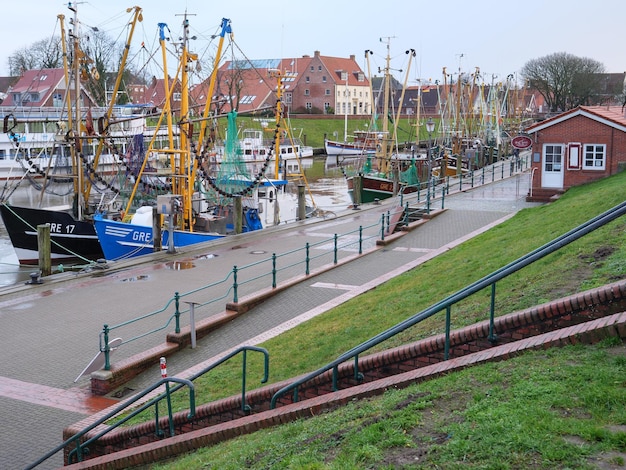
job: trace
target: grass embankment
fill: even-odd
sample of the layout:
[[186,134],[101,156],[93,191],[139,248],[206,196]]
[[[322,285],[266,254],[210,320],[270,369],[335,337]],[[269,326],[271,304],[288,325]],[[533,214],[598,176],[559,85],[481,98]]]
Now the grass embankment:
[[[626,358],[624,345],[583,346],[530,353],[509,361],[477,367],[399,391],[390,391],[380,398],[361,401],[331,413],[268,430],[208,448],[163,467],[169,469],[212,468],[501,468],[594,468],[594,459],[601,458],[616,468],[626,465]],[[345,351],[623,201],[626,172],[603,181],[572,189],[554,204],[521,211],[514,218],[359,297],[261,345],[271,353],[271,383],[319,368]],[[626,277],[626,221],[621,218],[497,283],[496,312],[500,315]],[[241,382],[241,359],[237,359],[198,381],[199,403],[238,393]],[[489,313],[489,288],[452,309],[453,329],[485,319]],[[442,332],[443,316],[438,315],[383,344],[385,348]],[[248,384],[262,375],[261,360],[250,354]]]

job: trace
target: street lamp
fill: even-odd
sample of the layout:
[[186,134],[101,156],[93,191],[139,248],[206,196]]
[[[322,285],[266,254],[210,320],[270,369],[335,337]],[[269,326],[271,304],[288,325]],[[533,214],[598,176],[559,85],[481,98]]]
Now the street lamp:
[[432,134],[434,130],[435,126],[435,122],[430,117],[426,123],[426,129],[429,137],[428,150],[427,148],[428,170],[427,195],[427,213],[431,212],[430,211],[430,189],[432,174],[432,156],[431,152],[432,144]]

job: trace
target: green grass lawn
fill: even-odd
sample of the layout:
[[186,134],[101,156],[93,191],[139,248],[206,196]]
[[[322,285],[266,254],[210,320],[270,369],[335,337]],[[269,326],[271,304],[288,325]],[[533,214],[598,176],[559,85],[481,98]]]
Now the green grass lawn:
[[[161,468],[296,468],[301,469],[388,468],[547,468],[619,468],[626,463],[626,355],[624,345],[615,343],[530,353],[510,361],[476,367],[400,391],[391,391],[379,398],[357,402],[331,413],[261,432],[203,450]],[[513,218],[369,292],[260,345],[268,350],[271,356],[270,382],[276,382],[316,369],[356,345],[416,313],[625,200],[626,171],[608,179],[572,189],[553,204],[522,210]],[[626,222],[622,217],[497,283],[496,311],[498,316],[626,277]],[[237,358],[197,381],[200,403],[239,393],[241,361]],[[488,318],[490,294],[482,291],[452,308],[452,328],[458,328]],[[444,319],[441,313],[384,343],[380,348],[387,348],[442,332]],[[253,386],[251,377],[262,377],[262,360],[250,354],[248,385]],[[602,459],[612,466],[594,467],[594,459]],[[181,397],[176,407],[183,410],[185,398]]]
[[[307,145],[317,148],[324,148],[324,137],[334,140],[343,140],[344,136],[345,120],[338,116],[333,118],[320,119],[297,117],[286,120],[283,126],[287,126],[291,131],[293,137],[299,138]],[[416,127],[415,119],[403,118],[399,121],[398,128],[398,135],[397,140],[401,143],[415,141],[415,131]],[[352,134],[356,130],[367,130],[371,128],[370,118],[363,118],[361,119],[349,119],[347,123],[348,135]],[[237,118],[239,128],[249,127],[254,128],[259,128],[259,123],[254,121],[255,118],[247,117],[242,115]],[[424,124],[420,128],[420,139],[423,143],[428,137]]]

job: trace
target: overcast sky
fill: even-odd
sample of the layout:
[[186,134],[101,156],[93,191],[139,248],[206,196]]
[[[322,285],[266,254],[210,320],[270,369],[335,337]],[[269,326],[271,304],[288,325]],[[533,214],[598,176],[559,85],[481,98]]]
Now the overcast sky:
[[[235,0],[222,1],[200,0],[152,0],[142,3],[134,0],[92,0],[78,3],[80,22],[107,32],[117,38],[122,30],[119,26],[130,18],[125,9],[137,4],[143,8],[143,21],[135,32],[134,51],[144,42],[147,50],[155,51],[157,22],[167,23],[174,37],[180,33],[181,15],[187,11],[192,29],[200,41],[217,31],[222,17],[231,19],[238,58],[261,59],[298,57],[320,51],[322,55],[340,57],[355,55],[360,66],[367,73],[364,52],[367,48],[374,52],[370,60],[373,72],[384,65],[388,37],[395,76],[404,81],[407,65],[406,49],[414,49],[417,53],[407,78],[409,86],[421,81],[442,81],[442,68],[446,66],[448,74],[473,73],[478,66],[484,81],[503,80],[510,74],[517,74],[528,60],[557,52],[565,52],[599,61],[612,73],[626,72],[626,0],[596,0],[591,2],[576,0],[526,0],[518,2],[503,0],[457,0],[435,1],[411,0],[356,1],[302,0],[281,1]],[[0,75],[8,75],[7,57],[15,51],[59,33],[58,14],[65,14],[67,30],[72,27],[67,23],[73,14],[64,2],[53,0],[21,0],[12,4],[13,14],[6,16],[0,31]]]

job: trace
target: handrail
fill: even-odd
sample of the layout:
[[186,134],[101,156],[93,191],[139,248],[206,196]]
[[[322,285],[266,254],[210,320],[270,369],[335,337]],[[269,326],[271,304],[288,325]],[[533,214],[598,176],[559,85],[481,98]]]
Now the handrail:
[[[270,409],[276,408],[277,399],[290,391],[294,390],[294,401],[297,401],[297,389],[301,385],[333,369],[333,384],[337,384],[338,366],[349,359],[355,359],[355,375],[358,379],[358,356],[363,352],[445,309],[448,316],[450,306],[491,285],[492,289],[492,295],[495,295],[495,283],[503,278],[544,257],[623,215],[626,214],[626,202],[623,202],[536,249],[462,289],[381,333],[342,354],[338,358],[324,366],[275,392],[271,400]],[[492,307],[490,322],[490,339],[494,339],[493,334],[494,313]],[[449,335],[446,331],[446,352],[449,347]]]
[[[174,426],[170,396],[184,386],[189,387],[190,401],[189,412],[186,417],[190,419],[194,417],[196,412],[195,395],[195,387],[193,381],[227,361],[239,353],[243,353],[242,366],[242,411],[247,413],[251,411],[245,400],[247,368],[247,351],[261,352],[264,356],[264,372],[260,383],[266,383],[269,378],[269,354],[266,349],[255,346],[244,346],[235,350],[186,379],[174,377],[165,377],[151,386],[120,405],[59,445],[35,462],[27,467],[26,470],[32,469],[76,441],[76,448],[68,452],[68,465],[75,457],[77,461],[82,461],[84,452],[88,450],[88,446],[152,406],[156,408],[155,427],[158,435],[159,431],[158,403],[165,398],[168,405],[170,435],[174,436]],[[80,441],[88,432],[105,423],[159,387],[165,383],[166,391],[147,401],[117,422],[110,425],[85,441]],[[173,388],[168,387],[170,382],[178,383]]]
[[[90,444],[121,425],[148,407],[147,404],[115,423],[84,442],[80,442],[80,438],[84,436],[90,431],[111,419],[119,413],[151,392],[162,385],[171,382],[177,382],[181,384],[178,388],[184,385],[188,386],[190,390],[190,407],[188,417],[191,418],[195,415],[195,387],[191,381],[186,379],[173,377],[169,378],[163,378],[153,385],[117,407],[59,445],[35,462],[26,467],[26,470],[32,469],[76,441],[76,448],[69,452],[68,457],[69,463],[75,455],[78,461],[82,461],[85,448]],[[161,399],[166,397],[166,395],[162,395],[150,401],[149,406],[157,403]]]
[[[363,241],[380,235],[381,229],[381,222],[376,222],[367,226],[361,226],[357,229],[333,236],[314,243],[307,243],[302,247],[276,255],[242,266],[236,266],[222,279],[184,293],[175,292],[173,296],[168,299],[162,308],[138,316],[134,318],[114,325],[104,324],[99,335],[99,350],[104,356],[104,370],[110,370],[110,356],[112,349],[109,345],[110,336],[115,330],[115,336],[123,337],[119,329],[143,320],[151,320],[164,313],[169,313],[168,317],[158,325],[148,331],[141,332],[128,339],[124,339],[116,348],[165,329],[174,321],[174,330],[176,334],[180,333],[180,316],[189,312],[189,308],[181,309],[180,302],[183,298],[202,293],[211,300],[204,302],[197,302],[196,309],[226,299],[231,293],[234,304],[239,301],[240,289],[244,286],[264,277],[272,277],[267,287],[277,288],[277,274],[295,267],[302,266],[305,275],[310,275],[311,260],[317,260],[324,256],[332,255],[334,264],[338,264],[338,256],[339,250],[353,244],[358,243],[358,253],[362,254]],[[310,256],[310,248],[317,246],[321,246],[333,242],[333,248],[325,251],[315,256]],[[278,268],[277,260],[302,254],[302,256],[291,263],[286,262]],[[270,268],[255,275],[254,270],[264,264],[268,264]],[[365,229],[370,229],[374,234],[370,236],[364,236]],[[247,270],[250,274],[246,279],[242,279],[242,272]],[[344,244],[340,244],[338,240],[347,240]],[[358,238],[358,242],[354,240],[355,233]],[[175,312],[170,313],[172,305]]]
[[[246,403],[245,399],[246,385],[247,361],[247,351],[254,351],[262,353],[264,356],[264,374],[261,383],[266,383],[269,379],[269,354],[267,350],[263,348],[255,346],[242,346],[235,350],[189,377],[189,380],[193,381],[235,356],[241,352],[243,353],[242,364],[242,411],[246,412],[250,411],[250,407]],[[174,392],[181,388],[183,385],[177,385],[171,390]]]

